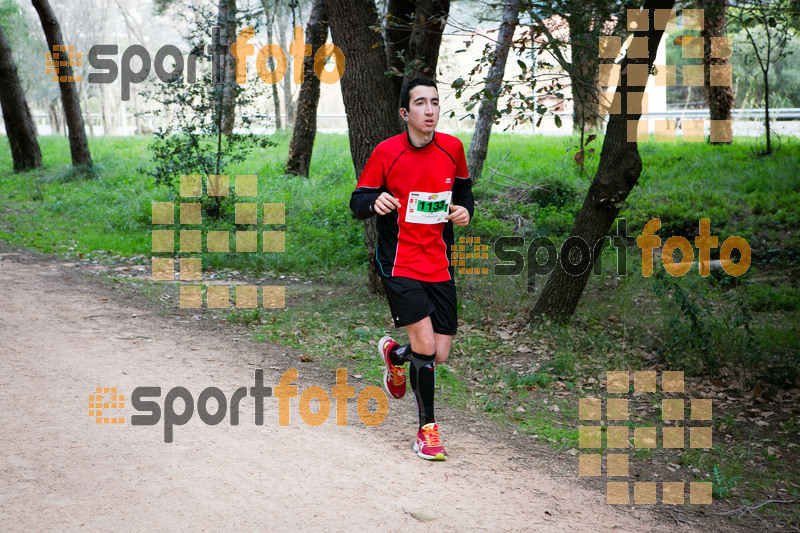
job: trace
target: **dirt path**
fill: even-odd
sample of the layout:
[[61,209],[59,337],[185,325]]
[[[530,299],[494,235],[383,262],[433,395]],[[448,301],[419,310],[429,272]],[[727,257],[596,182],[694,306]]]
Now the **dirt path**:
[[[286,369],[298,367],[300,391],[314,384],[331,391],[332,371],[312,364],[297,364],[297,353],[277,345],[250,342],[246,333],[181,312],[165,318],[159,308],[93,281],[70,265],[23,254],[0,254],[0,530],[227,530],[244,528],[349,531],[461,530],[494,531],[676,531],[677,523],[662,523],[646,508],[629,509],[606,505],[603,493],[581,487],[577,475],[577,458],[524,454],[504,437],[492,439],[486,423],[463,422],[465,414],[441,409],[439,418],[450,459],[442,464],[419,460],[411,449],[414,429],[411,398],[392,403],[384,424],[371,429],[360,422],[351,399],[347,427],[336,427],[334,406],[326,424],[311,428],[300,420],[296,398],[292,401],[290,426],[278,426],[276,398],[265,399],[264,426],[253,424],[253,398],[242,399],[240,425],[231,427],[228,417],[216,427],[203,424],[196,413],[187,425],[175,428],[174,443],[163,442],[163,421],[152,427],[130,425],[131,405],[115,412],[126,417],[126,425],[97,425],[87,412],[88,396],[98,386],[116,387],[128,396],[138,386],[162,386],[161,406],[168,389],[184,385],[196,398],[203,388],[214,385],[228,396],[238,387],[252,387],[254,368],[263,368],[266,385],[275,386]],[[351,377],[358,394],[366,385]]]

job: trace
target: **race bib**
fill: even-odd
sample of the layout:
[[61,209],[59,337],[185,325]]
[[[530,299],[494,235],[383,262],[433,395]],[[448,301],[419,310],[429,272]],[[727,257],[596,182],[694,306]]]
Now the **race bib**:
[[452,195],[451,191],[437,193],[417,192],[411,192],[409,195],[405,220],[410,223],[425,224],[436,224],[446,222],[445,218],[449,212],[449,207]]

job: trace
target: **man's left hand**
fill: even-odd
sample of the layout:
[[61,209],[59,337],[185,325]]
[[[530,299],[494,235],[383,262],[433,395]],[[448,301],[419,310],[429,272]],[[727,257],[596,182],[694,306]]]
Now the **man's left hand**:
[[468,211],[465,207],[452,204],[449,207],[451,213],[446,216],[446,220],[452,221],[454,225],[460,226],[464,226],[468,225],[470,220],[470,216]]

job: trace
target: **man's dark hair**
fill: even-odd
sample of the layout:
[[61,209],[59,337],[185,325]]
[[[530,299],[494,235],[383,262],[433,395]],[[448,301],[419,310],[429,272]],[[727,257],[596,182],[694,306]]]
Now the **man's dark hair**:
[[410,101],[410,91],[417,86],[425,86],[432,87],[438,90],[436,83],[432,80],[426,77],[415,77],[405,84],[401,89],[399,107],[402,108],[408,109]]

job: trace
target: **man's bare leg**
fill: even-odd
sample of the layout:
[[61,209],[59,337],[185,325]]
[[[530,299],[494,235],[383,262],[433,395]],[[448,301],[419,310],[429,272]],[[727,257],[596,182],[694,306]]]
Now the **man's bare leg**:
[[452,345],[453,336],[435,333],[433,330],[430,318],[427,317],[418,322],[405,327],[412,349],[417,353],[427,354],[436,353],[436,358],[435,362],[438,364],[444,363],[448,358]]
[[436,349],[436,358],[435,362],[438,364],[444,363],[448,358],[452,344],[453,336],[434,333]]
[[426,317],[415,323],[405,326],[406,331],[411,345],[411,349],[416,353],[420,354],[431,355],[436,353],[438,347],[436,343],[436,335],[433,330],[430,317]]

